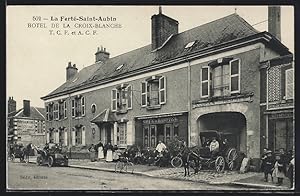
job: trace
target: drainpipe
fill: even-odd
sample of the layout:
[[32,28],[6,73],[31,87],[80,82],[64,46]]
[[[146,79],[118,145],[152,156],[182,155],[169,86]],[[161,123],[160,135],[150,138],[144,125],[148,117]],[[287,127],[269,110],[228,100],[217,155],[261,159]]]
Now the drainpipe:
[[72,102],[71,104],[71,98],[69,93],[68,95],[68,109],[67,111],[69,115],[68,116],[68,127],[69,125],[68,132],[68,140],[70,148],[72,144],[71,135],[71,123],[72,113],[71,108],[72,110],[71,106]]
[[[266,112],[269,108],[269,96],[268,92],[269,88],[269,73],[270,65],[270,61],[267,62],[266,75]],[[266,147],[269,148],[269,118],[268,120],[269,116],[267,113],[266,118],[266,129],[265,144]]]
[[187,86],[188,102],[188,142],[187,144],[190,148],[191,144],[191,106],[192,108],[191,99],[191,67],[189,59],[186,56],[185,58],[188,64],[187,75]]

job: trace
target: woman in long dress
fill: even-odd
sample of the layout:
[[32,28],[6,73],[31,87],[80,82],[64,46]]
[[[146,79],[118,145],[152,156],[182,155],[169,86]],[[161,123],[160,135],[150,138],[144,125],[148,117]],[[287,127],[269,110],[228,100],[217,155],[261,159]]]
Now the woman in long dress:
[[103,145],[101,141],[99,141],[99,143],[97,145],[97,153],[98,151],[97,158],[99,159],[103,159],[104,158]]
[[113,147],[110,142],[106,145],[107,152],[106,155],[106,161],[108,162],[112,162],[113,160]]

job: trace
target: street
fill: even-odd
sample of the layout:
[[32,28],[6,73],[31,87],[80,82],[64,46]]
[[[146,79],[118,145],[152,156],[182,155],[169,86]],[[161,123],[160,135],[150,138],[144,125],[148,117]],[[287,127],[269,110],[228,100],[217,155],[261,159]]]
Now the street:
[[49,168],[45,166],[38,166],[34,164],[28,164],[16,162],[17,163],[8,162],[8,187],[11,189],[43,189],[51,189],[55,190],[60,189],[81,189],[104,190],[228,190],[241,189],[240,187],[226,186],[216,186],[200,183],[185,181],[163,179],[127,174],[123,174],[110,172],[106,172],[82,169],[59,167],[55,167]]

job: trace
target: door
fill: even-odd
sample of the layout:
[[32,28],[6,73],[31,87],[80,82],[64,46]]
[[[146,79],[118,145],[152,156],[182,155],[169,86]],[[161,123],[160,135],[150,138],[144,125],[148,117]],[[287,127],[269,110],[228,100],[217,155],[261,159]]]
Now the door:
[[159,124],[158,126],[157,124],[157,143],[160,141],[162,141],[163,143],[167,142],[165,140],[165,132],[164,125],[163,124]]
[[173,133],[172,128],[173,127],[172,124],[165,124],[164,129],[165,139],[165,143],[168,145],[169,144],[172,137],[173,137]]
[[105,130],[106,134],[105,133],[106,137],[106,143],[111,142],[109,143],[113,142],[111,140],[111,132],[112,126],[110,124],[106,124],[105,126]]

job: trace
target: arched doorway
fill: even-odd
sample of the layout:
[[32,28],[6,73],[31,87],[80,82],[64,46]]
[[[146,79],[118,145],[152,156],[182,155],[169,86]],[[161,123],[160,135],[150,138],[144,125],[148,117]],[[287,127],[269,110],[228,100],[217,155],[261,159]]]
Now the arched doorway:
[[[237,112],[214,112],[216,113],[211,113],[205,114],[200,116],[197,121],[198,127],[198,135],[199,137],[202,130],[202,132],[203,132],[207,130],[215,130],[224,133],[224,137],[227,139],[230,146],[235,147],[238,151],[242,151],[246,152],[247,148],[246,139],[246,120],[245,116],[241,113]],[[200,136],[199,138],[198,143],[202,142]]]

